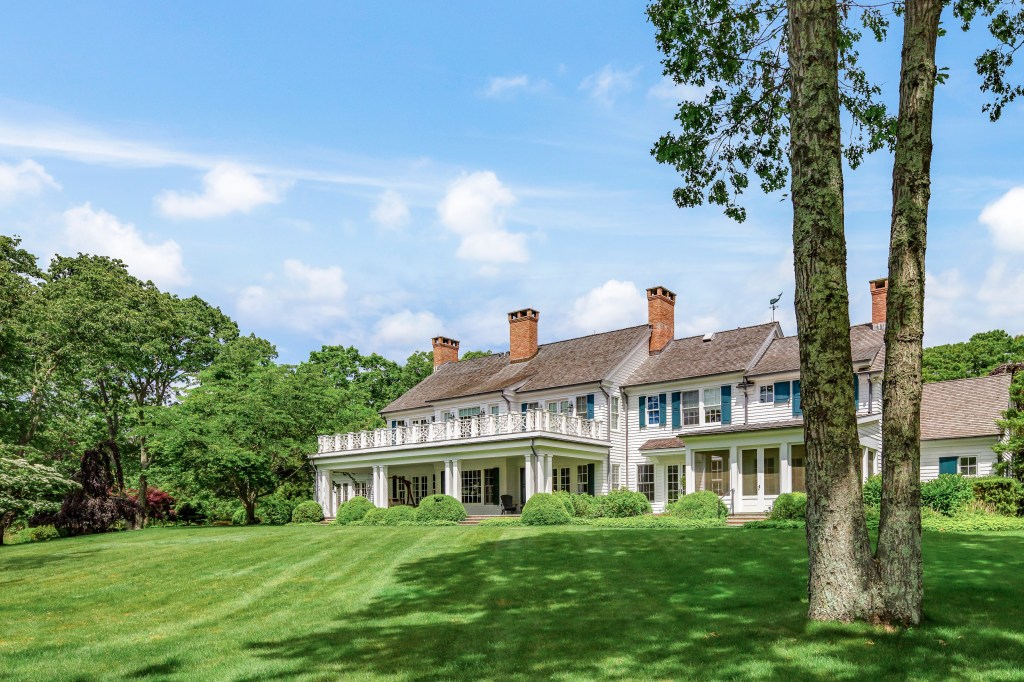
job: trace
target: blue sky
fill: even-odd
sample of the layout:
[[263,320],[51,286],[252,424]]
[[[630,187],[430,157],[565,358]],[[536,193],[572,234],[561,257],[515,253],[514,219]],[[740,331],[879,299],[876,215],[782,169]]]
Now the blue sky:
[[[40,256],[85,251],[122,257],[133,272],[179,294],[198,294],[277,345],[284,360],[297,362],[324,343],[353,344],[400,360],[441,332],[461,340],[463,349],[508,348],[506,312],[528,306],[540,309],[542,341],[645,322],[644,288],[661,283],[678,292],[677,334],[693,334],[768,321],[768,299],[783,291],[782,323],[793,334],[790,204],[781,196],[748,195],[748,222],[733,224],[714,208],[679,210],[670,199],[676,175],[650,158],[649,148],[669,128],[679,92],[665,82],[642,3],[464,3],[69,3],[11,5],[0,32],[0,168],[0,225]],[[1015,103],[995,125],[979,112],[983,101],[971,64],[984,38],[952,31],[940,46],[940,60],[950,67],[950,82],[938,90],[925,342],[942,343],[995,327],[1024,333],[1024,278],[1014,266],[1024,253],[1024,107]],[[891,156],[879,154],[846,176],[852,321],[869,319],[868,280],[885,274],[889,224]],[[898,45],[868,48],[866,62],[891,98],[898,80]]]

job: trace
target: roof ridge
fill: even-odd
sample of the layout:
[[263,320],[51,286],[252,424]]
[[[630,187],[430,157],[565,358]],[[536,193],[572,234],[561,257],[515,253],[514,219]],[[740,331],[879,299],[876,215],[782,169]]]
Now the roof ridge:
[[[749,325],[728,329],[715,330],[712,334],[727,333],[776,325],[776,322],[770,322],[753,325]],[[682,341],[699,338],[703,338],[706,334],[697,334],[691,336],[674,338],[673,341]]]
[[548,343],[538,344],[538,347],[549,346],[567,342],[615,333],[634,330],[642,328],[646,329],[650,326],[647,323],[639,325],[601,332],[596,332],[560,340],[547,342]]

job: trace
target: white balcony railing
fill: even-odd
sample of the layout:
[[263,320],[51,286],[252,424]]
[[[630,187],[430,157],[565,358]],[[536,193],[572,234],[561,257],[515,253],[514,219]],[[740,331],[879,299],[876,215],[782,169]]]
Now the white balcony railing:
[[603,421],[588,419],[577,415],[561,414],[538,409],[524,412],[513,412],[501,414],[482,414],[477,416],[446,421],[329,435],[318,436],[318,453],[362,450],[416,444],[454,441],[528,432],[539,432],[593,439],[604,439]]

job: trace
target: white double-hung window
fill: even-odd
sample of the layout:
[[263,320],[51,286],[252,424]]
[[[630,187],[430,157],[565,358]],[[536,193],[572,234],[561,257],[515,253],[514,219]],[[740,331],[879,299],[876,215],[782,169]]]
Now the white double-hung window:
[[681,411],[682,423],[684,426],[700,424],[699,391],[695,390],[681,392]]
[[660,425],[660,415],[661,413],[659,399],[659,395],[652,395],[646,397],[647,423],[650,426],[656,426]]
[[571,409],[571,402],[568,400],[558,400],[554,401],[547,402],[547,408],[549,412],[556,413],[569,413]]
[[767,385],[762,385],[759,390],[759,402],[763,404],[765,403],[772,404],[774,403],[774,385],[769,384]]
[[703,393],[704,401],[704,423],[721,423],[721,389],[717,387],[715,388],[705,388]]
[[619,412],[620,408],[618,396],[612,396],[611,401],[610,415],[611,427],[614,430],[619,430]]

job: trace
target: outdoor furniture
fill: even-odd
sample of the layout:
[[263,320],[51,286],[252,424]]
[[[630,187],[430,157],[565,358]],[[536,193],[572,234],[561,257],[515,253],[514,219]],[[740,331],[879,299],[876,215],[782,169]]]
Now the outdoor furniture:
[[512,495],[500,495],[500,511],[501,515],[508,514],[516,514],[517,508],[513,501]]

